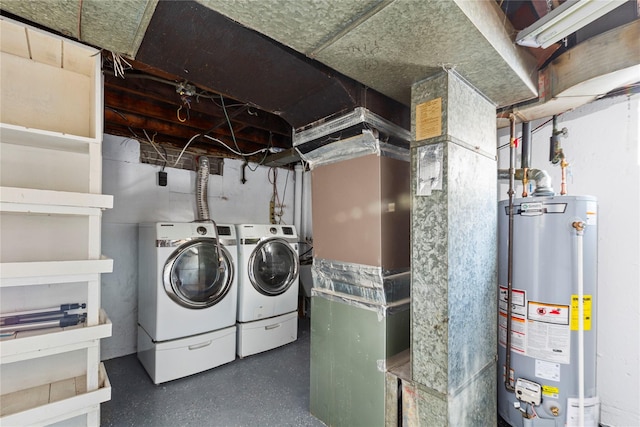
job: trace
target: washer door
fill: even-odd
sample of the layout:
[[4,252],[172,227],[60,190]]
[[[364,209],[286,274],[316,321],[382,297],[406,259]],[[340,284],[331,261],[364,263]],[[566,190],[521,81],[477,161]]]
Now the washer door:
[[182,306],[193,309],[200,309],[210,307],[214,305],[227,295],[231,287],[233,276],[233,265],[228,251],[221,244],[219,257],[216,256],[218,249],[215,239],[195,239],[188,242],[179,247],[172,253],[164,267],[163,276],[164,288],[169,297]]
[[269,239],[259,243],[252,253],[248,263],[248,269],[250,281],[255,289],[262,294],[268,296],[277,296],[287,291],[291,286],[298,275],[298,257],[295,251],[291,247],[289,243],[281,239]]

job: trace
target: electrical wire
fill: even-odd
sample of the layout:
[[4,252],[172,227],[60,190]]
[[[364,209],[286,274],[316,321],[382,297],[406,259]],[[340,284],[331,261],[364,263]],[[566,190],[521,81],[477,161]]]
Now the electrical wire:
[[116,77],[124,78],[124,73],[125,71],[133,68],[131,64],[118,53],[111,51],[113,61],[114,73]]
[[[288,169],[287,170],[287,174],[285,178],[285,184],[283,192],[282,199],[284,201],[286,197],[286,193],[289,180],[290,171],[292,170]],[[282,223],[282,216],[284,215],[284,211],[283,210],[284,206],[282,203],[280,206],[280,223]]]
[[[166,150],[162,145],[158,146],[163,150],[165,156],[165,160],[168,155]],[[168,162],[167,163],[166,159],[162,167],[163,168],[160,170],[164,172],[165,168],[166,167]]]
[[164,155],[160,153],[155,143],[155,138],[157,134],[157,132],[154,133],[153,138],[150,138],[145,129],[143,129],[143,131],[148,141],[152,146],[157,153],[162,159],[165,162],[163,163],[161,171],[164,171],[166,166],[168,162],[168,158],[167,160],[168,155],[166,150],[162,145],[158,145],[158,147],[162,149],[164,153]]
[[251,166],[246,166],[253,172],[255,172],[259,166],[263,164],[266,159],[271,148],[272,140],[272,134],[270,133],[269,143],[267,148],[259,150],[250,154],[243,154],[240,149],[238,145],[234,130],[224,101],[224,97],[220,95],[221,104],[231,135],[236,151],[232,150],[230,147],[219,140],[215,140],[220,143],[235,154],[242,156],[246,163],[249,161],[245,158],[247,157],[261,152],[265,152],[263,158],[258,162],[254,168],[251,168]]
[[[174,163],[169,167],[175,167],[179,162],[185,151],[196,138],[202,136],[220,144],[233,153],[242,157],[247,161],[246,157],[252,156],[260,153],[264,153],[264,155],[254,168],[248,167],[254,173],[259,166],[263,164],[266,158],[270,152],[272,147],[272,133],[270,133],[268,146],[264,148],[248,153],[245,153],[240,150],[234,133],[232,128],[230,119],[223,101],[223,108],[231,133],[236,149],[234,149],[219,139],[206,134],[196,134],[189,140],[182,150]],[[142,129],[146,139],[165,163],[162,170],[170,163],[166,155],[163,155],[158,149],[159,144],[155,143],[155,133],[153,139],[150,138],[146,130]],[[129,123],[129,119],[123,113],[109,106],[104,107],[112,111]],[[131,127],[127,125],[127,128],[137,141],[141,139]],[[152,78],[155,81],[160,79]],[[246,104],[237,104],[241,106]],[[160,144],[161,148],[166,152]]]
[[[145,74],[128,73],[126,78],[135,78],[151,80],[166,84],[171,85],[177,88],[180,83],[173,81],[154,76]],[[103,69],[103,73],[120,77],[115,71],[116,70],[112,71],[107,69]]]
[[228,125],[230,130],[231,136],[235,146],[236,150],[240,151],[235,135],[232,124],[229,117],[224,101],[224,98],[221,94],[220,97],[223,111]]
[[[107,106],[105,106],[105,109],[108,109],[112,111],[118,115],[126,121],[129,122],[129,119],[123,114],[119,111],[111,107]],[[135,139],[139,140],[140,138],[131,127],[127,125],[127,128],[131,133],[133,135]]]
[[[168,156],[165,148],[160,145],[156,146],[155,137],[158,132],[154,133],[153,139],[149,137],[146,129],[142,129],[145,136],[147,140],[164,162],[162,169],[163,172],[169,162],[167,158]],[[128,122],[129,122],[128,118],[123,114],[119,111],[111,107],[106,106],[105,108],[112,111],[121,117]],[[127,128],[139,143],[141,139],[129,125]],[[164,151],[164,155],[158,150],[158,146]]]
[[253,155],[264,152],[268,152],[270,149],[269,147],[260,149],[250,153],[244,153],[240,151],[237,151],[232,148],[217,138],[208,135],[204,135],[204,137],[218,143],[222,145],[230,151],[235,154],[244,157],[252,156]]
[[[216,98],[220,98],[217,96],[212,95],[210,96],[206,96],[206,98],[211,99],[214,105],[218,106],[219,108],[223,108],[223,106],[215,101]],[[235,104],[225,104],[227,108],[228,107],[235,107],[244,106],[248,107],[251,105],[247,103],[237,103]],[[196,96],[203,96],[199,94],[201,93],[197,93]]]
[[[277,176],[278,172],[277,168],[271,167],[268,171],[268,180],[272,185],[272,195],[270,203],[271,203],[273,211],[272,212],[272,219],[274,223],[279,224],[283,213],[282,204],[279,197],[277,186]],[[279,212],[276,212],[276,208],[280,209]],[[278,220],[275,218],[278,217]]]
[[297,153],[304,170],[310,170],[310,163],[304,159],[303,154],[299,149],[298,147],[294,147],[294,149]]
[[200,136],[202,135],[200,134],[196,134],[189,140],[180,153],[174,164],[170,167],[175,167],[178,163],[183,155],[185,151],[194,140]]
[[[220,144],[236,155],[241,156],[247,162],[247,157],[260,153],[264,153],[263,158],[258,162],[254,168],[248,167],[251,171],[255,172],[259,166],[263,164],[267,157],[272,147],[272,133],[270,133],[268,148],[257,150],[251,153],[243,153],[239,147],[235,133],[227,110],[227,106],[222,95],[215,95],[205,91],[194,93],[197,101],[200,97],[211,99],[214,104],[222,109],[227,123],[229,127],[235,150],[219,139],[207,135],[208,131],[203,134],[197,134],[192,137],[181,151],[176,161],[171,167],[175,167],[179,162],[187,147],[199,136],[203,136]],[[124,70],[132,68],[131,64],[115,52],[111,52],[112,65],[115,70],[102,70],[105,72],[124,78]],[[178,91],[178,88],[188,82],[177,82],[150,75],[142,74],[128,74],[127,77],[148,79],[174,86]],[[165,162],[164,168],[169,162],[167,158],[158,149],[145,130],[143,131],[147,140],[158,154]],[[124,120],[129,121],[122,113],[110,107],[105,107],[120,115]],[[246,102],[228,105],[233,107],[238,106],[250,107]],[[182,119],[179,114],[183,106],[180,106],[177,111],[178,120],[183,122],[187,119]],[[127,126],[128,129],[136,139],[140,139],[131,127]],[[221,104],[214,102],[219,97]]]
[[264,154],[262,158],[259,162],[257,162],[255,167],[253,169],[251,166],[247,165],[248,169],[253,172],[255,172],[258,168],[259,166],[263,165],[269,153],[269,149],[265,149]]
[[[222,145],[230,151],[238,156],[247,157],[264,152],[265,155],[258,165],[261,165],[268,154],[270,152],[271,146],[248,153],[244,153],[240,151],[237,151],[232,148],[219,139],[208,135],[203,135],[204,137],[214,141]],[[153,147],[156,152],[165,163],[162,170],[170,163],[166,155],[165,155],[158,150],[158,146],[155,142],[155,134],[153,139],[148,135],[147,130],[142,129],[148,143]],[[188,142],[182,150],[174,163],[169,167],[175,167],[178,163],[188,147],[197,137],[202,136],[202,134],[195,134]],[[106,108],[117,114],[125,120],[129,121],[126,116],[117,110],[107,106]],[[140,138],[131,127],[127,126],[127,129],[131,132],[135,139],[140,140]],[[160,148],[167,152],[160,144]],[[255,170],[250,168],[253,172],[257,169],[257,165]]]
[[[246,166],[253,172],[255,172],[258,168],[258,167],[262,165],[266,159],[272,147],[273,147],[272,142],[272,134],[270,131],[269,138],[269,139],[266,151],[265,151],[263,156],[253,169],[251,166]],[[245,161],[247,161],[246,158]]]
[[301,258],[308,254],[313,250],[313,246],[310,247],[310,248],[301,254],[300,253],[299,258]]
[[[533,133],[537,131],[544,126],[553,120],[553,116],[551,119],[549,119],[532,130],[532,134]],[[561,114],[556,115],[556,117],[558,117],[563,113],[559,113]]]
[[[286,175],[284,188],[281,199],[277,185],[278,168],[271,167],[268,172],[268,179],[271,184],[273,188],[273,192],[271,201],[274,206],[274,217],[278,217],[277,224],[283,224],[282,219],[284,215],[284,204],[283,202],[285,198],[290,174],[290,169],[287,170],[287,175]],[[276,208],[278,209],[276,212]]]

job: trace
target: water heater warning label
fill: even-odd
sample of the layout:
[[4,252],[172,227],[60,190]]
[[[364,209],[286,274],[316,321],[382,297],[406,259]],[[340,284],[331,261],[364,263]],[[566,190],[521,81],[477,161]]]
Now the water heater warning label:
[[[511,334],[511,350],[524,355],[526,348],[526,294],[524,290],[516,289],[512,289]],[[508,301],[508,288],[500,285],[499,298],[499,343],[502,347],[506,347],[507,327]]]
[[[521,354],[525,354],[526,342],[526,321],[516,316],[512,316],[511,328],[511,350]],[[506,347],[507,327],[507,313],[500,313],[499,320],[499,341],[501,346]]]
[[527,342],[526,355],[532,357],[546,361],[565,364],[570,363],[570,339],[569,316],[569,306],[544,303],[529,301],[527,313],[528,324],[527,333]]
[[[524,318],[526,315],[526,295],[524,290],[512,289],[512,315],[517,316]],[[499,307],[500,311],[506,314],[508,306],[507,307],[508,299],[508,290],[506,287],[500,286],[499,303]]]
[[[583,295],[583,330],[587,331],[591,330],[592,308],[592,295]],[[579,330],[579,299],[578,295],[573,294],[571,298],[571,330],[575,331]]]
[[528,305],[528,319],[542,322],[565,325],[569,325],[569,306],[549,304],[530,301]]
[[544,397],[548,397],[558,399],[559,395],[559,388],[554,386],[544,385],[542,387],[542,396]]

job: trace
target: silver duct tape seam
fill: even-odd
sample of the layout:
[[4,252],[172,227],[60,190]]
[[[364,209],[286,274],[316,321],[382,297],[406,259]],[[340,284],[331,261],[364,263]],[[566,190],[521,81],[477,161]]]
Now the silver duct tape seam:
[[411,274],[409,269],[391,271],[382,269],[382,267],[340,262],[331,260],[315,259],[312,269],[314,288],[323,289],[342,295],[346,298],[354,298],[360,301],[366,301],[373,304],[385,305],[410,298]]
[[293,147],[307,143],[332,135],[339,134],[339,132],[354,126],[360,126],[377,129],[388,135],[393,135],[408,142],[412,139],[409,131],[387,120],[363,107],[356,107],[354,110],[339,117],[322,119],[310,124],[304,128],[295,130],[292,136]]
[[400,147],[383,142],[378,139],[376,131],[364,129],[360,135],[344,140],[339,140],[320,147],[310,152],[306,153],[299,152],[301,158],[309,164],[310,169],[329,164],[373,154],[392,158],[403,161],[410,162],[410,153],[408,149]]
[[384,280],[397,281],[410,281],[410,268],[402,269],[387,270],[380,266],[374,266],[317,258],[313,262],[312,270],[316,275],[343,282],[360,286],[375,288],[382,288]]
[[312,297],[319,297],[351,306],[376,312],[378,321],[382,321],[386,317],[393,314],[410,309],[410,299],[408,298],[384,305],[379,304],[368,300],[348,295],[340,294],[327,289],[313,288],[311,293]]

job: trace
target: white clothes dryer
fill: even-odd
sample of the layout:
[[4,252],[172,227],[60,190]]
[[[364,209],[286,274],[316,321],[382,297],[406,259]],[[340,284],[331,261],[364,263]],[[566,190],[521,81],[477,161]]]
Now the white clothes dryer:
[[235,359],[236,347],[237,275],[236,271],[237,251],[234,225],[219,224],[215,229],[212,221],[211,222],[169,223],[141,224],[139,230],[138,357],[156,384],[206,370]]
[[266,224],[241,224],[237,226],[238,250],[238,340],[237,347],[238,355],[242,357],[268,350],[297,340],[298,276],[299,271],[298,248],[298,238],[294,226]]

